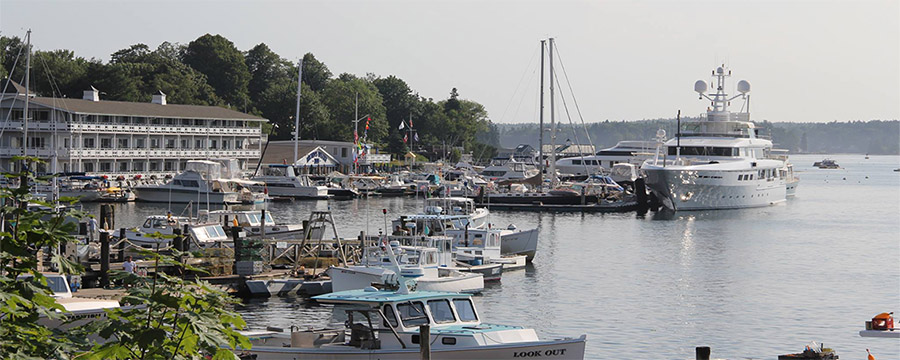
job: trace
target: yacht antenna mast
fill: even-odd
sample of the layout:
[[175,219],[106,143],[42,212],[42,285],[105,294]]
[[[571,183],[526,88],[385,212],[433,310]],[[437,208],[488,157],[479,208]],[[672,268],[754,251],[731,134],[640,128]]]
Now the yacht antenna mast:
[[681,148],[680,147],[681,129],[680,122],[680,108],[677,113],[677,120],[676,141],[676,160],[680,159],[680,152]]

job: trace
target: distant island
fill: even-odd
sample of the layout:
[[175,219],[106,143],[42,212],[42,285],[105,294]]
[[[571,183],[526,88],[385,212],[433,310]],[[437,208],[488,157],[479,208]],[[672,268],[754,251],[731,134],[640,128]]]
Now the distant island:
[[[815,123],[773,122],[764,121],[756,122],[760,135],[771,136],[776,148],[786,149],[793,153],[848,153],[882,155],[900,155],[900,120],[872,120],[863,121]],[[586,127],[591,141],[597,149],[610,147],[622,140],[653,140],[659,128],[664,129],[669,139],[676,134],[676,119],[654,119],[631,121],[609,121],[572,125],[568,124],[560,125],[556,143],[562,144],[569,140],[573,143],[589,144],[584,128]],[[523,123],[521,124],[495,124],[502,147],[509,148],[521,144],[538,145],[538,123]],[[550,142],[548,133],[545,138],[545,144]],[[682,117],[682,121],[697,120]]]

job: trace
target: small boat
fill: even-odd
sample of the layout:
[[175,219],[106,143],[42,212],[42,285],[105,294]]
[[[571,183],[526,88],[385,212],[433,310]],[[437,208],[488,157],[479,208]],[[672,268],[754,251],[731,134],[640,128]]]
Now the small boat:
[[880,313],[873,317],[871,321],[866,321],[865,326],[865,330],[861,330],[859,333],[861,337],[897,338],[900,338],[900,328],[895,328],[895,325],[893,315],[893,311],[889,313]]
[[251,179],[260,183],[253,186],[253,190],[258,192],[267,191],[270,196],[288,197],[302,199],[329,199],[329,189],[324,186],[316,185],[306,174],[302,174],[299,168],[291,165],[273,164],[267,164],[260,167],[261,175],[254,177]]
[[430,359],[508,359],[534,357],[557,359],[584,359],[586,336],[546,340],[539,339],[535,330],[517,326],[499,325],[482,322],[482,315],[477,312],[470,295],[444,292],[414,291],[382,291],[369,287],[362,290],[345,291],[312,297],[318,303],[335,305],[333,317],[345,325],[340,328],[315,330],[274,330],[241,332],[251,340],[252,348],[236,351],[261,359],[421,359],[420,325],[430,325],[430,331],[426,340],[430,346]]
[[376,284],[390,286],[405,284],[408,279],[414,283],[417,290],[462,292],[467,293],[480,293],[484,287],[483,275],[475,273],[465,273],[451,269],[441,269],[441,265],[446,265],[452,263],[452,255],[449,243],[451,239],[447,238],[447,246],[434,247],[416,246],[400,246],[399,241],[390,241],[388,246],[368,246],[362,265],[339,267],[331,267],[325,271],[332,278],[332,291],[358,290]]
[[[265,211],[265,219],[263,222],[261,211],[245,210],[215,210],[211,211],[201,210],[199,215],[200,223],[214,223],[221,224],[223,228],[229,228],[233,226],[239,226],[246,232],[246,236],[251,237],[257,236],[269,239],[296,239],[303,238],[305,230],[302,224],[292,224],[276,223],[270,211]],[[319,226],[312,229],[310,233],[310,239],[320,239],[324,233],[324,226]]]
[[191,202],[217,204],[236,204],[244,202],[261,203],[265,199],[265,194],[253,193],[249,188],[260,183],[230,177],[229,171],[221,162],[202,160],[189,160],[185,167],[185,171],[177,175],[167,183],[159,185],[143,185],[132,188],[138,201],[169,203],[187,203]]
[[515,254],[503,255],[501,248],[503,231],[495,229],[470,229],[462,231],[451,231],[447,234],[453,237],[453,249],[457,263],[463,263],[472,265],[491,264],[500,265],[504,270],[508,270],[524,268],[526,265],[527,256]]
[[403,196],[415,194],[418,188],[416,184],[407,184],[401,179],[399,175],[395,174],[391,176],[389,183],[377,189],[377,193],[383,196]]
[[830,159],[824,159],[824,160],[817,162],[816,162],[812,165],[821,169],[840,169],[840,167],[834,160]]
[[[101,299],[74,297],[72,289],[77,289],[78,285],[73,287],[69,277],[78,279],[80,277],[51,273],[44,273],[43,276],[47,279],[47,284],[53,292],[51,296],[65,309],[67,318],[58,318],[40,317],[37,322],[50,328],[55,328],[63,330],[72,328],[83,325],[93,320],[107,317],[106,309],[120,308],[119,301]],[[19,275],[16,281],[33,281],[33,275]]]
[[[204,247],[218,243],[227,243],[231,242],[222,226],[217,223],[198,223],[187,217],[176,216],[150,215],[140,227],[125,230],[126,239],[133,245],[145,248],[155,248],[157,245],[162,248],[169,246],[172,242],[171,235],[174,235],[174,230],[187,228],[187,235],[191,237],[199,247]],[[157,233],[164,236],[158,236]]]

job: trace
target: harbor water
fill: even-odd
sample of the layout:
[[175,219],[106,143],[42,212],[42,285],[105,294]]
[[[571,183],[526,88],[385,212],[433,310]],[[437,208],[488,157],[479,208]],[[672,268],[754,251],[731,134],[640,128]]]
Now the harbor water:
[[[753,209],[667,213],[663,212],[603,214],[516,212],[492,212],[490,222],[497,226],[540,227],[540,240],[536,260],[524,270],[504,273],[501,283],[491,284],[475,300],[485,321],[535,328],[542,338],[587,335],[587,358],[693,359],[695,346],[711,346],[713,358],[744,359],[774,359],[779,354],[799,352],[812,340],[834,349],[844,359],[863,359],[867,348],[879,359],[900,359],[900,339],[861,338],[858,334],[866,321],[879,312],[900,311],[900,171],[900,156],[830,155],[843,169],[828,170],[812,168],[824,155],[791,156],[801,181],[797,196],[783,204]],[[420,212],[423,201],[410,198],[375,198],[368,200],[273,203],[268,206],[278,222],[297,222],[307,219],[311,210],[332,210],[341,237],[355,237],[361,229],[373,234],[386,227],[382,209],[387,209],[387,221],[401,214]],[[237,308],[251,326],[316,327],[328,324],[331,309],[298,297],[244,300]],[[170,208],[164,204],[116,204],[117,226],[138,226],[147,215],[162,214]],[[85,207],[96,214],[94,203]],[[171,208],[176,215],[182,208]]]

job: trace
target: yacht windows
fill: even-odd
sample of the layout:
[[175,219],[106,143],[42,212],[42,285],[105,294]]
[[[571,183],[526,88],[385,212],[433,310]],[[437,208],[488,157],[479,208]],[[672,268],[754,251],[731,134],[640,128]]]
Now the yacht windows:
[[[386,323],[389,323],[391,327],[397,327],[398,325],[395,314],[393,308],[389,305],[385,305],[383,308],[383,312],[386,319],[387,319]],[[384,325],[387,326],[387,324]]]
[[400,315],[400,319],[404,327],[412,327],[420,325],[428,324],[429,320],[425,313],[423,303],[416,301],[418,302],[408,302],[400,304],[397,304],[397,311]]
[[[738,156],[739,152],[739,148],[702,146],[682,146],[679,154],[687,156]],[[669,155],[674,156],[678,153],[677,147],[671,146],[667,148]]]
[[580,160],[573,160],[575,159],[571,160],[572,164],[575,165],[581,165],[582,163],[582,161]]
[[470,299],[452,299],[458,316],[461,321],[465,322],[478,320],[473,306]]
[[449,301],[445,299],[439,300],[430,300],[427,302],[433,319],[435,323],[451,323],[456,321],[456,320],[451,309]]

